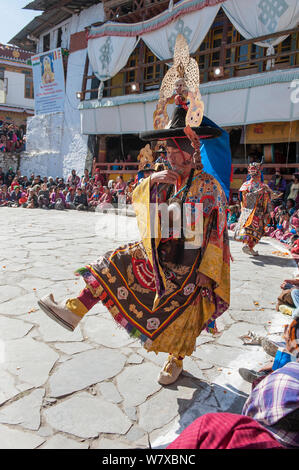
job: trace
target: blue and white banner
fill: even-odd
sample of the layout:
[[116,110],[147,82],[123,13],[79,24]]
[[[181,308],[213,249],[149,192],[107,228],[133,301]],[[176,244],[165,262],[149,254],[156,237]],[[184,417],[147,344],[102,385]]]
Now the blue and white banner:
[[35,114],[37,115],[64,112],[65,92],[65,81],[63,64],[61,48],[36,55],[31,58],[33,73],[35,104]]

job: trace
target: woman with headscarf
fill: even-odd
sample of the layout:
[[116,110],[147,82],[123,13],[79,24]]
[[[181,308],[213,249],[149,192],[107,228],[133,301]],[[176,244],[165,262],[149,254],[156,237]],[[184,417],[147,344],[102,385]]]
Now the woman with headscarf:
[[256,163],[251,163],[248,168],[248,172],[251,177],[248,181],[244,182],[240,189],[241,211],[241,215],[236,227],[234,236],[235,240],[243,242],[243,252],[255,256],[259,253],[253,249],[265,233],[265,228],[269,222],[271,211],[271,190],[266,184],[261,181],[261,171],[260,164]]

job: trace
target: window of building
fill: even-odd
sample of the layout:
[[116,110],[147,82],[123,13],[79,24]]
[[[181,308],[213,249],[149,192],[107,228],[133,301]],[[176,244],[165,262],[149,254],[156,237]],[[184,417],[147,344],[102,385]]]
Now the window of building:
[[34,98],[33,79],[32,75],[28,72],[25,72],[25,92],[24,94],[25,98],[32,99]]
[[[253,59],[258,58],[258,46],[252,43],[249,44],[245,44],[238,47],[237,46],[236,57],[236,62],[239,62],[239,66],[236,68],[241,69],[245,69],[255,67],[258,65],[253,60]],[[237,42],[244,40],[245,42],[245,38],[238,33],[237,38]],[[249,64],[248,62],[251,60]]]
[[205,50],[209,49],[210,45],[210,39],[211,35],[209,32],[205,37],[199,48],[195,57],[198,63],[200,71],[202,69],[204,69],[205,65],[205,61],[206,55],[204,54],[200,54],[200,53],[205,51]]
[[[221,47],[222,38],[222,34],[223,32],[222,28],[216,28],[211,31],[211,46],[213,49],[216,48]],[[210,59],[210,65],[211,67],[215,67],[220,65],[220,51],[216,51],[211,54]]]
[[49,33],[44,36],[43,37],[43,52],[49,51],[50,49],[50,33]]
[[136,67],[132,70],[127,71],[125,79],[126,83],[136,82],[137,80],[137,68],[138,63],[139,47],[136,47],[135,49],[130,56],[127,63],[125,68],[129,68]]
[[[231,44],[235,42],[236,42],[237,35],[237,31],[232,24],[228,27],[227,36],[227,44]],[[232,55],[231,48],[227,48],[226,51],[225,62],[226,64],[230,64],[232,60]]]
[[147,64],[147,65],[144,70],[145,89],[155,89],[159,87],[160,78],[161,74],[161,65],[157,64],[158,58],[154,55],[150,49],[146,47],[145,52],[144,63]]
[[[275,51],[275,54],[281,54],[286,52],[291,51],[292,47],[292,35],[289,35],[285,40],[276,46],[274,47]],[[289,63],[290,61],[290,56],[288,55],[284,55],[284,56],[276,58],[275,61],[275,63]]]

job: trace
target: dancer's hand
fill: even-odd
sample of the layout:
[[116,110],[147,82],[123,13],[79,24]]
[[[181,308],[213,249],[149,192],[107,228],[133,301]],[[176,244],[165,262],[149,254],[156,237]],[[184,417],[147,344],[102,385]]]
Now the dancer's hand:
[[179,176],[179,174],[172,170],[164,170],[152,174],[150,177],[151,181],[151,186],[156,183],[158,184],[163,183],[170,184],[174,184],[176,183]]

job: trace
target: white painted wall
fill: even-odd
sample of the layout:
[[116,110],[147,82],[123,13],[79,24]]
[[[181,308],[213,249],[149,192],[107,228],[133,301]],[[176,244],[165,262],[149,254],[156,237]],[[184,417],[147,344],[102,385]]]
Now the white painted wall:
[[25,74],[21,73],[5,70],[5,76],[8,80],[8,91],[6,99],[6,104],[9,105],[21,106],[28,107],[32,109],[34,108],[34,100],[25,98]]
[[[79,175],[83,174],[87,153],[87,141],[88,137],[81,134],[81,122],[78,107],[79,102],[76,96],[76,92],[81,91],[87,48],[73,53],[69,55],[66,85],[65,110],[64,114],[36,116],[28,120],[26,156],[22,157],[21,172],[27,175],[31,172],[56,177],[67,177],[73,168]],[[104,21],[104,6],[100,3],[83,11],[78,15],[74,15],[64,23],[67,28],[65,39],[69,45],[70,35],[80,31],[95,22]],[[51,32],[51,38],[54,38],[54,34],[59,25],[46,32]],[[42,52],[42,37],[40,39],[38,52]],[[52,43],[51,47],[56,48],[56,43]]]

